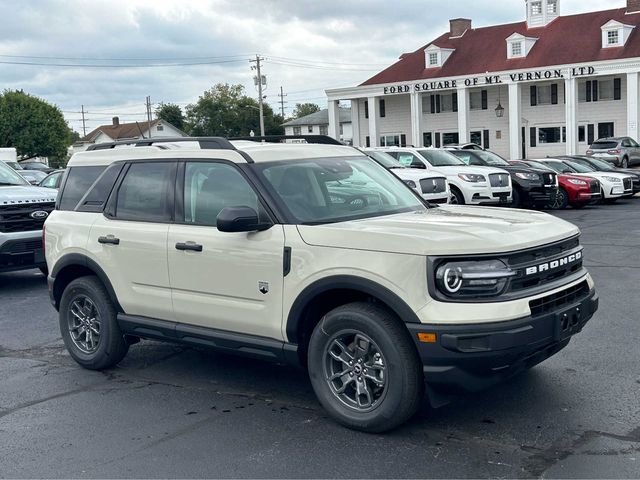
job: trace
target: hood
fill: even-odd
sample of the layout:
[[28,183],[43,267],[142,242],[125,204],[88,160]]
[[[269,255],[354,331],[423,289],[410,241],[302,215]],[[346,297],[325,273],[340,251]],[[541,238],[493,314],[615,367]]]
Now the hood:
[[[627,175],[634,176],[640,178],[640,170],[625,169],[621,168],[618,168],[614,171],[617,173],[621,173]],[[609,173],[607,172],[602,172],[605,173]]]
[[305,243],[317,246],[420,255],[446,255],[502,253],[539,246],[561,240],[580,233],[576,226],[545,213],[503,208],[447,205],[425,211],[408,213],[322,225],[299,225],[298,230]]
[[57,190],[49,188],[38,187],[34,186],[20,185],[4,186],[0,185],[0,205],[6,205],[20,203],[35,203],[56,202]]
[[616,172],[590,172],[586,173],[574,173],[570,174],[583,177],[590,177],[595,178],[601,180],[605,177],[609,177],[618,178],[621,180],[628,178],[632,178],[632,175]]
[[446,178],[445,174],[431,170],[432,171],[427,170],[408,168],[404,168],[402,169],[395,169],[389,170],[401,179],[417,181],[423,179],[442,178]]
[[462,173],[473,174],[486,175],[498,173],[508,173],[504,169],[492,167],[478,166],[473,166],[462,165],[458,166],[451,166],[433,167],[429,168],[434,172],[439,172],[444,174],[448,176],[455,177]]

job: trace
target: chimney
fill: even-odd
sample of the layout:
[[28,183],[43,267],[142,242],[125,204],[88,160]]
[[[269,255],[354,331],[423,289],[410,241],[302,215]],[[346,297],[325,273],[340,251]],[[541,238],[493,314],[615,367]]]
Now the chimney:
[[116,116],[112,118],[112,124],[114,127],[118,127],[119,125],[119,118],[120,117]]
[[627,9],[626,14],[636,13],[640,12],[640,0],[627,0]]
[[[459,37],[463,35],[465,31],[472,29],[472,22],[470,19],[458,18],[456,19],[450,19],[450,37]],[[636,1],[640,2],[640,0]]]

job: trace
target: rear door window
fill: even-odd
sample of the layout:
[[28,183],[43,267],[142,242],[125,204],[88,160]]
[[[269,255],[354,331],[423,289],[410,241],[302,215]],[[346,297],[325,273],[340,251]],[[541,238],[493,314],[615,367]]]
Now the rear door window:
[[175,162],[140,162],[131,164],[119,187],[116,200],[115,217],[121,220],[156,222],[169,222],[172,218],[176,166]]
[[101,173],[105,170],[105,166],[77,166],[68,168],[66,180],[59,201],[59,210],[74,210],[79,201],[85,194]]

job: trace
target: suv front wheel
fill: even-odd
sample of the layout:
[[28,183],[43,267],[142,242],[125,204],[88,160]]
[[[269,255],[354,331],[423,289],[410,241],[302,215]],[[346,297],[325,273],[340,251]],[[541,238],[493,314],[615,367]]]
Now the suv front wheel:
[[382,432],[393,428],[405,422],[419,409],[423,395],[424,383],[421,364],[414,346],[406,330],[395,317],[386,310],[368,303],[351,303],[332,310],[316,325],[310,340],[308,355],[308,366],[311,383],[320,402],[333,418],[347,427],[368,432]]
[[60,302],[59,319],[61,334],[68,351],[75,361],[85,368],[98,370],[114,366],[122,360],[128,351],[128,345],[117,323],[116,316],[117,312],[103,285],[96,277],[88,276],[75,279],[65,288]]

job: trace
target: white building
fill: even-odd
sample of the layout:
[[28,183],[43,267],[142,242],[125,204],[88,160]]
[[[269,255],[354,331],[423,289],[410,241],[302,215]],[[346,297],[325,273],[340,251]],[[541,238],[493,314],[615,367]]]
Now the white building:
[[365,146],[397,145],[436,146],[473,141],[512,159],[542,157],[547,155],[584,153],[594,139],[613,135],[639,138],[640,0],[627,0],[627,7],[567,16],[560,16],[560,0],[525,0],[526,21],[474,29],[470,19],[450,20],[450,31],[413,52],[402,54],[397,62],[358,86],[327,90],[329,105],[329,134],[338,138],[339,101],[351,100],[354,145]]
[[105,143],[117,141],[134,140],[146,138],[171,137],[183,137],[188,135],[164,120],[156,119],[151,121],[150,123],[145,121],[129,123],[119,123],[119,117],[113,117],[112,124],[99,126],[71,146],[73,153],[86,150],[90,145],[98,143]]
[[[285,129],[285,135],[303,135],[305,134],[328,135],[329,125],[329,118],[328,109],[323,109],[308,115],[288,121],[282,125]],[[349,108],[345,108],[339,107],[339,126],[336,138],[347,144],[351,144],[353,136],[351,112]]]

